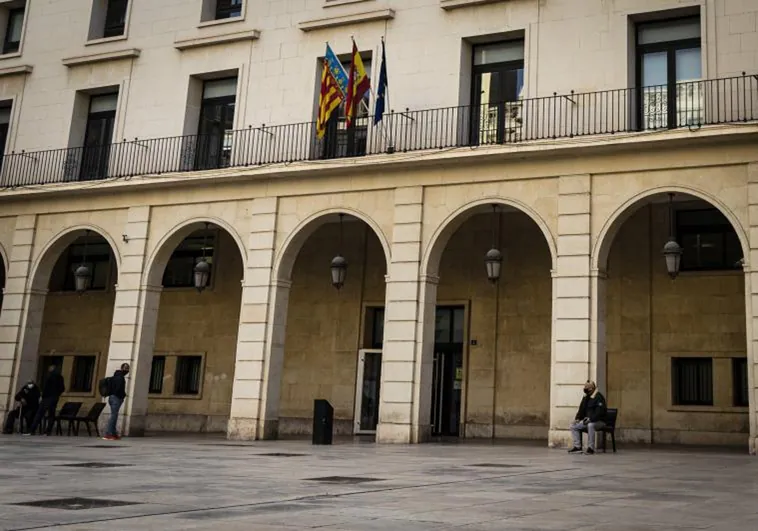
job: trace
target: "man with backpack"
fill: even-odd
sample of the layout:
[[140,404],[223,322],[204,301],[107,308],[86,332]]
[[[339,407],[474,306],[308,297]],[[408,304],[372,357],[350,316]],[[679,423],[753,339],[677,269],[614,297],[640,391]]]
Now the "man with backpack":
[[100,383],[100,394],[108,397],[108,403],[110,407],[110,415],[103,440],[119,440],[120,436],[117,433],[117,423],[119,411],[126,396],[126,382],[125,377],[129,373],[130,367],[128,363],[122,363],[120,370],[115,371],[112,377],[103,379]]

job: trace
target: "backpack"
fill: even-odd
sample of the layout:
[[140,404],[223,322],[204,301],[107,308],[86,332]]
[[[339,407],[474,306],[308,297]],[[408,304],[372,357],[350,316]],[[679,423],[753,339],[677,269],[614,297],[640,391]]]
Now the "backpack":
[[101,397],[109,397],[111,394],[111,377],[107,377],[100,380],[98,385],[98,389]]

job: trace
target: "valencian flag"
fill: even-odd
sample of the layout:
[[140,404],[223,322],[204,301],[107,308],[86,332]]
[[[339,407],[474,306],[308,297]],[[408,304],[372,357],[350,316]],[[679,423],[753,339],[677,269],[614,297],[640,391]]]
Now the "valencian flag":
[[346,96],[346,104],[345,111],[347,128],[351,127],[353,118],[355,117],[357,107],[365,94],[370,88],[370,81],[359,53],[355,41],[353,41],[352,59],[348,76],[348,84]]
[[343,100],[348,87],[348,83],[347,76],[342,65],[327,43],[326,53],[323,62],[319,100],[319,109],[317,123],[317,138],[323,138],[326,131],[326,125],[331,115],[339,106]]
[[379,77],[375,106],[374,121],[375,125],[382,121],[385,110],[388,85],[387,65],[384,40],[382,38],[382,60]]

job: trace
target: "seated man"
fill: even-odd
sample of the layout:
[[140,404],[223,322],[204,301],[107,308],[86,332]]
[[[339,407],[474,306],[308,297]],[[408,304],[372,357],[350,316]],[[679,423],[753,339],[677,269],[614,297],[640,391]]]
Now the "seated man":
[[575,418],[575,422],[570,425],[570,429],[573,439],[573,446],[568,453],[582,452],[582,432],[588,432],[588,437],[587,454],[594,454],[596,434],[597,431],[602,429],[605,425],[604,421],[607,410],[606,401],[602,394],[598,391],[595,383],[591,381],[587,381],[584,387],[584,396],[580,404],[579,409]]
[[39,388],[34,382],[30,380],[18,392],[15,396],[17,406],[9,413],[2,433],[9,434],[13,433],[15,421],[21,417],[20,432],[25,420],[26,429],[28,430],[39,406],[40,394]]

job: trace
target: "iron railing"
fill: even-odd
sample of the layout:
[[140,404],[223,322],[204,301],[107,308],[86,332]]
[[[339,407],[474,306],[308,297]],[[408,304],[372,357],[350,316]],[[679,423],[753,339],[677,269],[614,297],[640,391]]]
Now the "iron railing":
[[758,121],[758,75],[744,75],[736,77],[686,82],[678,84],[582,93],[555,94],[551,96],[485,104],[387,113],[378,125],[370,115],[358,118],[349,130],[339,120],[332,123],[323,139],[317,139],[314,122],[274,126],[251,127],[215,135],[200,135],[128,140],[107,145],[7,154],[2,161],[0,186],[11,187],[64,182],[89,181],[145,175],[350,157],[390,153],[522,142],[683,128],[695,129],[709,125]]

